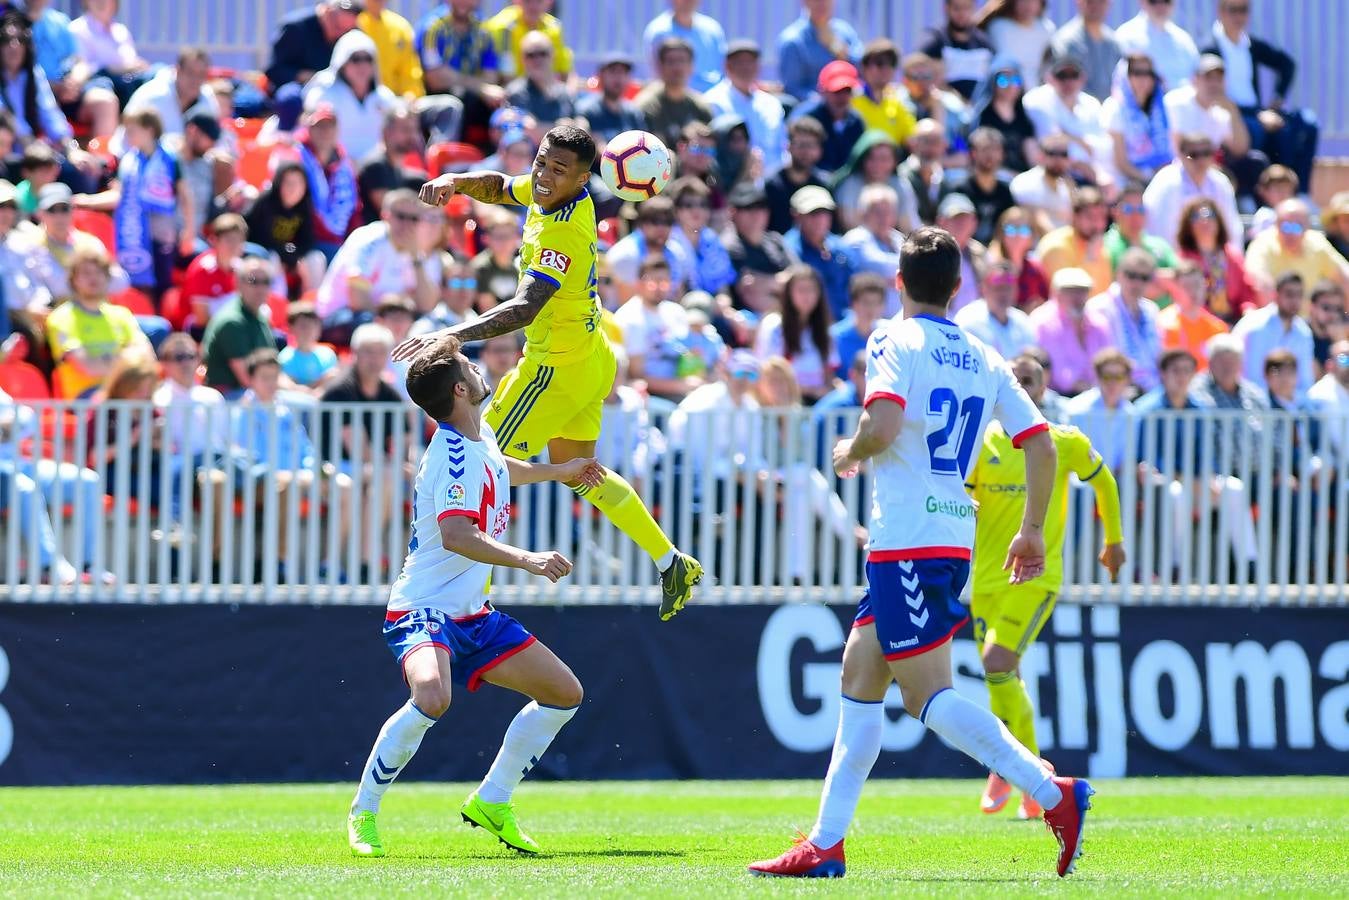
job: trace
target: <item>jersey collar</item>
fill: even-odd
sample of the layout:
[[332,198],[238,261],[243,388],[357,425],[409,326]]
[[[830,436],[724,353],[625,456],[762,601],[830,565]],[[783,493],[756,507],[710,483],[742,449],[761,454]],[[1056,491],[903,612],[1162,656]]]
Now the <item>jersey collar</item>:
[[579,193],[570,199],[550,211],[545,210],[541,205],[535,203],[535,208],[540,215],[549,216],[553,215],[580,201],[588,196],[588,189],[583,187]]
[[953,321],[927,313],[921,313],[914,316],[913,318],[920,319],[925,319],[944,325],[951,327],[958,327]]

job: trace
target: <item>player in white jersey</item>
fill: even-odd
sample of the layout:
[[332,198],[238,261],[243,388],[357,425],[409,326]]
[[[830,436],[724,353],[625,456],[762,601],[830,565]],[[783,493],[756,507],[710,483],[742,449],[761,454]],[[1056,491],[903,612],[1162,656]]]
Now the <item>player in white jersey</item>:
[[483,828],[516,851],[538,852],[538,845],[519,828],[511,799],[513,790],[579,708],[583,689],[570,669],[516,620],[493,608],[487,595],[493,565],[520,568],[555,582],[570,572],[573,564],[557,551],[531,553],[500,542],[508,526],[510,485],[547,481],[594,484],[605,476],[595,460],[582,458],[556,465],[533,464],[504,457],[490,428],[481,421],[481,407],[490,392],[478,367],[463,357],[457,337],[445,337],[423,349],[411,364],[406,381],[410,398],[439,425],[423,456],[415,481],[413,533],[404,567],[392,589],[383,632],[410,688],[410,699],[385,722],[366,763],[348,822],[348,841],[356,856],[384,856],[375,820],[383,793],[417,751],[424,735],[450,707],[452,681],[474,692],[484,682],[515,690],[532,698],[510,724],[496,758],[483,781],[461,806],[463,820]]
[[873,501],[869,525],[868,584],[843,655],[840,722],[815,827],[780,857],[751,864],[753,874],[806,877],[841,877],[845,872],[843,841],[866,779],[879,754],[884,716],[882,701],[891,682],[899,683],[906,710],[949,744],[965,752],[1031,796],[1045,809],[1045,821],[1059,842],[1058,875],[1072,871],[1092,790],[1085,780],[1055,776],[989,712],[952,690],[950,639],[969,617],[959,598],[969,572],[976,508],[963,487],[991,416],[999,420],[1026,456],[1026,504],[1022,525],[1006,556],[1012,584],[1042,575],[1045,562],[1043,527],[1055,473],[1055,452],[1047,424],[998,353],[947,320],[948,304],[960,287],[961,254],[952,236],[940,228],[926,227],[913,232],[902,246],[897,284],[903,293],[905,317],[874,333],[868,343],[865,409],[854,437],[840,440],[833,453],[835,471],[845,478],[856,474],[861,464],[872,459]]

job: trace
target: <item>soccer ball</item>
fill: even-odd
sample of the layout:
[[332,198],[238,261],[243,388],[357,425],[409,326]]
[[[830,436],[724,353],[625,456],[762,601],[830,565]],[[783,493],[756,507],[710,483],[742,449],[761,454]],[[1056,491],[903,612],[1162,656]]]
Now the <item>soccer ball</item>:
[[608,142],[600,163],[601,177],[614,195],[624,200],[636,202],[648,199],[659,193],[671,179],[673,162],[671,153],[661,140],[654,135],[639,129],[621,133]]

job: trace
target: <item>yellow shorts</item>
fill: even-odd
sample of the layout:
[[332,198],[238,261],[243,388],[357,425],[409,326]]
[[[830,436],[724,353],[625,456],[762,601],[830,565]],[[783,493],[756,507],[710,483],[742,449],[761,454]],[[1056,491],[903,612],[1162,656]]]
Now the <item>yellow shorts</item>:
[[526,358],[504,377],[495,392],[484,419],[493,430],[503,454],[519,459],[527,459],[542,452],[551,439],[562,438],[578,441],[593,441],[599,438],[603,402],[612,389],[616,373],[616,360],[607,342],[599,342],[595,353],[581,361],[563,366],[548,366]]
[[1038,635],[1052,612],[1057,594],[1035,585],[1008,585],[995,594],[974,594],[971,606],[975,640],[982,646],[992,643],[1022,656]]

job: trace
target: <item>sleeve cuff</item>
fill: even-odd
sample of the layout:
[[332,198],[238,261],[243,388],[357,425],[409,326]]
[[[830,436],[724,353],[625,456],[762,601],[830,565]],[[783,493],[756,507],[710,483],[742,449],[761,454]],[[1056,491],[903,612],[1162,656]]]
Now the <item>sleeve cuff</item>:
[[1024,430],[1013,437],[1012,444],[1014,448],[1020,449],[1026,440],[1035,435],[1049,430],[1049,425],[1045,422],[1041,422]]
[[1092,472],[1088,475],[1080,479],[1084,482],[1090,481],[1096,477],[1101,471],[1104,465],[1104,460],[1101,460]]
[[445,520],[447,518],[459,516],[468,517],[476,521],[480,521],[480,515],[478,511],[470,510],[446,510],[439,513],[437,517],[438,522]]
[[906,409],[906,400],[902,397],[894,393],[882,391],[877,391],[867,396],[862,407],[867,408],[877,400],[887,400],[898,404],[902,409]]
[[555,277],[542,272],[534,268],[530,268],[525,273],[539,279],[544,280],[554,285],[555,287],[560,289],[561,285],[560,281]]

